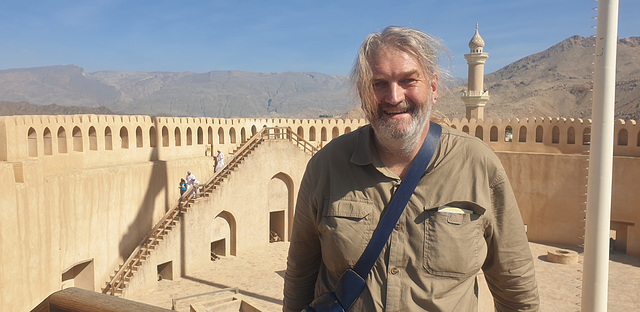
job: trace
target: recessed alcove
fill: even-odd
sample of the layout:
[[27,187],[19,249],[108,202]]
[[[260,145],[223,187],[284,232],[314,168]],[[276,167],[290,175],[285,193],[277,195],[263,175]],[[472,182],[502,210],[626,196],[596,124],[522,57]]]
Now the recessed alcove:
[[169,261],[158,265],[157,264],[157,268],[158,280],[164,279],[169,280],[173,280],[173,266],[172,261]]

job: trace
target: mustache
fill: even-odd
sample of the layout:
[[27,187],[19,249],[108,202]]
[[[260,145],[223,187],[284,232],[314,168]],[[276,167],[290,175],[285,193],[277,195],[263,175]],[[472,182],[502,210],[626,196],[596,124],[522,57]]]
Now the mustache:
[[382,102],[378,103],[378,110],[381,111],[385,111],[389,110],[390,111],[409,110],[415,107],[416,105],[413,101],[404,99],[405,100],[397,104],[391,104],[386,102]]

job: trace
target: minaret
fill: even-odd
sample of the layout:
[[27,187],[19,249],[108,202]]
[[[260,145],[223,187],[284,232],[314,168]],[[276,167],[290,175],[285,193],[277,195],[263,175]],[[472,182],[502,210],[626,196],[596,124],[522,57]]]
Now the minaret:
[[469,43],[470,53],[464,55],[468,65],[468,87],[467,91],[463,91],[462,99],[466,107],[466,118],[469,119],[475,118],[477,120],[484,119],[484,108],[489,99],[488,91],[484,90],[483,82],[484,78],[484,66],[485,62],[488,57],[488,54],[483,52],[483,48],[485,44],[478,31],[478,25],[476,22],[476,29],[475,34]]

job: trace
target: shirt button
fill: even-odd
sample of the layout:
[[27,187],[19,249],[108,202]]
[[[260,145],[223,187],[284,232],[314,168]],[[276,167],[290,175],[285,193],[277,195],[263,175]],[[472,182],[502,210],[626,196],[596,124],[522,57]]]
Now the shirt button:
[[398,231],[402,230],[403,226],[400,224],[396,224],[395,229],[397,231]]
[[393,276],[394,275],[398,273],[399,271],[398,269],[394,267],[394,268],[391,269],[390,272]]

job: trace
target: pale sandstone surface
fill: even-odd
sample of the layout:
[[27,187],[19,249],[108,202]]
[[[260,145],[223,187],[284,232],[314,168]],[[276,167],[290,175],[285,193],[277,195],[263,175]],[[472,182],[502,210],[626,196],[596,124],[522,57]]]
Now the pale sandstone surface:
[[[264,311],[281,311],[282,290],[288,244],[279,242],[237,257],[225,257],[211,262],[210,266],[190,275],[174,280],[163,280],[158,283],[158,288],[150,290],[129,299],[171,309],[171,299],[209,292],[229,287],[238,287],[240,292],[248,301]],[[541,300],[541,310],[547,312],[555,312],[580,311],[582,267],[582,252],[578,264],[560,264],[549,262],[546,257],[548,251],[564,247],[530,243],[530,247],[534,258]],[[640,311],[640,259],[615,252],[610,258],[608,301],[608,311]],[[485,302],[481,307],[481,311],[492,311]]]

